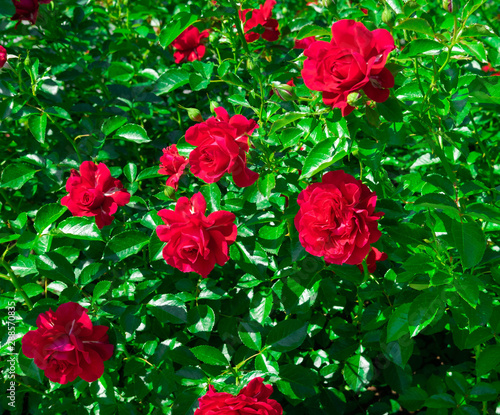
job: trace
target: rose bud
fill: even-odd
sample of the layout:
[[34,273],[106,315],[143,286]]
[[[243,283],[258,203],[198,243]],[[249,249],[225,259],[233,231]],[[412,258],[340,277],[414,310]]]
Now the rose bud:
[[442,3],[443,8],[447,11],[451,13],[454,13],[458,11],[460,7],[460,3],[459,0],[443,0]]
[[278,82],[273,82],[272,86],[272,90],[281,100],[286,101],[293,101],[298,98],[297,97],[294,91],[294,90],[293,86],[286,84],[282,84]]
[[6,49],[2,46],[0,46],[0,68],[2,68],[5,64],[7,61],[7,54]]

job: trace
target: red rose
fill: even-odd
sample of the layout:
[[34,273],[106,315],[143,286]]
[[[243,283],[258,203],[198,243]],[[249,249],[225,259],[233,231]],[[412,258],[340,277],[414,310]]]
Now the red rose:
[[[376,248],[372,246],[370,251],[367,257],[366,256],[366,261],[369,273],[374,273],[376,270],[376,262],[381,261],[385,261],[388,257],[386,253],[380,251]],[[363,263],[357,265],[361,272],[362,273],[364,273]]]
[[114,218],[112,215],[117,212],[117,207],[126,205],[130,200],[130,194],[123,187],[121,181],[113,178],[107,166],[103,163],[96,164],[91,161],[85,161],[80,165],[79,172],[72,168],[70,177],[66,184],[66,189],[69,194],[61,199],[61,204],[68,207],[73,216],[95,216],[95,222],[100,229],[107,225],[111,224]]
[[0,46],[0,68],[2,68],[5,64],[7,60],[7,54],[6,49],[2,46]]
[[13,21],[18,21],[17,25],[23,20],[31,22],[31,24],[35,24],[37,19],[39,7],[39,4],[45,4],[49,3],[53,0],[11,0],[16,9],[14,14],[11,19]]
[[208,183],[216,182],[226,173],[231,173],[235,184],[240,187],[246,187],[252,185],[260,176],[246,167],[246,154],[249,150],[248,137],[258,127],[256,122],[241,115],[236,115],[230,118],[226,110],[219,106],[215,111],[217,115],[191,127],[186,131],[185,140],[190,144],[196,146],[189,155],[189,161],[192,173],[196,176]]
[[300,39],[295,39],[294,46],[295,49],[307,49],[310,45],[316,41],[315,36],[311,36],[298,40]]
[[183,173],[185,168],[188,163],[188,159],[180,155],[179,154],[175,144],[163,149],[163,154],[160,158],[160,167],[158,173],[164,175],[171,176],[166,180],[166,185],[172,187],[176,190],[178,189],[178,183],[180,178]]
[[199,408],[195,411],[194,415],[282,415],[283,410],[280,404],[275,400],[269,398],[273,391],[272,385],[263,385],[263,379],[259,377],[251,380],[247,386],[245,387],[235,396],[231,394],[222,392],[217,392],[211,384],[208,391],[203,397],[199,398]]
[[35,363],[52,382],[63,384],[73,381],[78,377],[88,382],[92,382],[101,377],[104,371],[103,361],[110,359],[113,353],[114,346],[108,343],[108,327],[100,325],[94,326],[87,314],[87,310],[75,302],[69,302],[59,306],[55,313],[51,310],[39,315],[36,322],[37,328],[26,333],[22,339],[22,352],[29,358],[33,358]]
[[377,196],[358,180],[343,171],[331,171],[323,175],[322,183],[313,183],[300,193],[297,201],[300,207],[299,211],[295,217],[294,222],[299,234],[299,240],[306,251],[315,256],[324,256],[327,263],[357,265],[365,259],[370,250],[370,245],[380,239],[381,233],[378,229],[378,219],[384,214],[380,212],[374,213]]
[[[279,37],[280,33],[278,27],[279,24],[277,20],[272,18],[272,10],[277,1],[274,0],[266,0],[264,4],[260,5],[259,9],[250,9],[240,10],[239,13],[240,19],[244,24],[245,39],[249,43],[256,41],[262,36],[262,38],[268,41],[276,41]],[[260,25],[264,27],[264,33],[260,34],[254,32],[246,33],[257,26]],[[250,18],[246,21],[247,13],[251,11],[252,14]]]
[[353,20],[340,20],[332,25],[332,39],[330,43],[323,41],[317,41],[311,44],[304,54],[307,58],[304,63],[302,74],[305,84],[309,89],[322,92],[324,103],[341,109],[344,116],[349,114],[354,108],[347,103],[347,96],[352,92],[362,89],[369,98],[377,102],[384,102],[389,96],[389,88],[394,87],[394,78],[390,71],[384,67],[388,54],[395,48],[393,36],[385,29],[370,31],[361,23]]
[[492,67],[491,63],[487,63],[489,64],[482,66],[482,71],[487,72],[494,72],[489,75],[491,76],[500,76],[500,71],[498,71],[494,68]]
[[361,8],[360,10],[366,15],[368,15],[368,10],[365,8]]
[[235,241],[237,234],[237,228],[234,223],[235,217],[233,213],[225,211],[212,212],[208,217],[205,216],[206,204],[205,197],[201,193],[197,193],[190,198],[182,197],[178,200],[174,211],[165,209],[160,210],[158,214],[166,225],[160,225],[155,229],[160,240],[167,243],[163,250],[163,256],[168,264],[184,272],[195,272],[206,278],[213,269],[216,263],[222,266],[229,260],[229,251],[228,246]]
[[178,63],[199,60],[204,56],[206,49],[203,43],[203,39],[208,38],[209,34],[209,30],[205,30],[200,33],[199,28],[191,26],[186,29],[172,42],[172,46],[177,50],[174,53],[175,62]]

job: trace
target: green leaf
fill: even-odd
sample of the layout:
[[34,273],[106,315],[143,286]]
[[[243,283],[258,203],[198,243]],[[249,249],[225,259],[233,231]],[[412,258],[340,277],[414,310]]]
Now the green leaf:
[[2,173],[1,180],[1,188],[11,188],[16,190],[21,188],[24,184],[34,177],[37,170],[28,165],[18,163],[20,164],[10,164],[6,166]]
[[479,24],[472,24],[472,25],[465,27],[465,29],[460,33],[460,37],[470,37],[491,36],[495,36],[495,34],[489,30],[486,26]]
[[206,345],[197,346],[190,349],[196,357],[198,359],[207,364],[221,366],[228,366],[229,363],[227,359],[221,351],[214,347]]
[[434,320],[440,310],[442,311],[443,303],[439,296],[437,291],[427,290],[414,299],[408,312],[408,323],[411,337],[414,337]]
[[57,228],[57,232],[53,232],[55,236],[65,236],[76,239],[91,240],[96,240],[101,241],[103,240],[99,229],[95,223],[94,217],[70,217],[59,224]]
[[452,396],[446,393],[439,393],[441,394],[436,394],[429,397],[425,400],[425,405],[430,408],[453,408],[457,406],[457,402],[453,398]]
[[92,300],[93,302],[108,292],[111,287],[112,283],[112,281],[111,281],[104,280],[97,283],[93,291],[93,295]]
[[334,138],[330,138],[322,141],[315,145],[313,149],[309,153],[306,158],[299,180],[307,179],[322,171],[337,161],[343,158],[347,153],[343,150],[336,151],[334,144]]
[[205,185],[200,187],[200,191],[205,198],[209,211],[214,212],[221,210],[220,201],[221,203],[221,192],[217,183],[213,183]]
[[351,357],[346,360],[343,372],[344,378],[346,382],[353,391],[357,392],[365,388],[369,383],[373,376],[373,365],[370,359],[360,354]]
[[261,291],[254,293],[250,305],[250,315],[252,319],[262,324],[269,315],[272,309],[273,303],[273,297],[271,293],[266,293]]
[[409,43],[404,49],[401,53],[401,57],[412,57],[422,55],[439,55],[444,47],[444,45],[436,41],[428,39],[416,39]]
[[279,375],[280,379],[277,383],[278,388],[283,394],[297,402],[303,401],[307,398],[311,398],[318,394],[318,389],[317,385],[319,381],[319,377],[315,371],[300,365],[290,364],[286,364],[279,367]]
[[484,234],[481,228],[476,223],[472,222],[469,223],[453,221],[451,229],[452,236],[461,258],[463,267],[466,268],[471,268],[480,263],[486,249],[486,242]]
[[476,372],[478,377],[488,374],[490,371],[495,370],[500,363],[500,344],[496,344],[487,346],[484,350],[482,350],[479,356],[476,360]]
[[397,14],[401,14],[403,13],[402,4],[401,0],[387,0],[387,3],[393,11]]
[[409,18],[404,20],[396,26],[397,29],[401,29],[410,30],[432,36],[435,35],[429,23],[425,19],[419,18]]
[[408,315],[411,304],[410,303],[406,303],[398,306],[393,313],[389,319],[387,327],[387,338],[386,340],[388,343],[397,340],[403,336],[409,333],[408,320]]
[[474,203],[467,206],[466,210],[467,214],[480,219],[498,224],[500,224],[500,209],[493,206],[487,205],[483,203]]
[[331,30],[326,28],[311,24],[305,26],[301,28],[296,38],[297,39],[302,39],[313,36],[330,36],[331,38]]
[[148,137],[146,132],[144,128],[138,125],[134,124],[127,124],[118,129],[118,130],[113,137],[115,139],[122,139],[128,141],[138,143],[136,144],[146,143],[152,141]]
[[308,323],[293,319],[289,319],[277,323],[270,331],[267,337],[266,344],[270,345],[275,350],[281,352],[285,352],[293,350],[299,347],[304,341],[307,335],[307,331]]
[[75,281],[75,277],[73,268],[66,258],[59,254],[54,252],[49,252],[35,257],[35,261],[37,265],[37,268],[42,275],[52,280],[65,282],[70,285],[73,285]]
[[103,259],[118,262],[130,256],[138,253],[149,241],[149,237],[140,231],[130,230],[131,231],[126,231],[112,237],[106,245],[104,252]]
[[155,91],[157,95],[162,95],[171,92],[176,89],[188,83],[190,74],[186,71],[181,69],[172,69],[160,76],[156,83],[155,87]]
[[35,114],[31,115],[28,119],[28,125],[30,130],[34,137],[39,143],[44,144],[45,142],[46,131],[47,123],[47,115],[44,113],[39,114],[41,115]]
[[116,115],[116,116],[106,119],[102,125],[101,130],[105,136],[107,136],[116,130],[127,122],[127,118],[122,116]]
[[109,271],[109,267],[101,263],[95,262],[85,266],[78,277],[78,283],[82,285],[82,286],[86,285],[99,278],[107,272]]
[[174,15],[170,22],[166,24],[164,28],[161,31],[158,38],[160,45],[164,48],[168,47],[184,30],[197,21],[199,17],[191,13],[185,12],[174,14]]
[[169,322],[173,324],[182,324],[187,322],[187,310],[185,304],[179,298],[172,294],[161,294],[152,298],[147,304],[160,322]]
[[34,226],[38,233],[42,233],[46,228],[57,220],[67,209],[66,207],[58,203],[48,204],[41,207],[38,211],[35,218]]
[[206,340],[208,340],[215,323],[215,316],[214,312],[210,306],[204,305],[199,305],[190,309],[188,313],[187,319],[188,327],[187,326],[188,331]]
[[422,196],[417,199],[414,204],[418,206],[422,206],[434,209],[442,209],[449,210],[450,208],[453,210],[457,210],[457,207],[453,200],[450,197],[443,194],[435,193],[430,193]]
[[112,62],[108,70],[108,77],[113,80],[121,82],[126,82],[130,81],[133,77],[135,72],[134,67],[130,63],[124,62]]
[[238,334],[240,338],[244,345],[251,349],[256,351],[260,351],[262,347],[262,337],[260,331],[260,325],[254,322],[240,322],[238,330]]
[[403,394],[399,397],[398,401],[403,407],[409,411],[417,411],[423,407],[426,400],[428,396],[425,390],[424,390],[419,387],[411,387],[406,389]]
[[288,124],[297,120],[308,116],[308,114],[307,113],[303,113],[291,112],[293,113],[288,113],[283,116],[281,116],[278,120],[274,122],[271,128],[271,130],[269,134],[271,135]]
[[158,173],[159,167],[160,166],[152,166],[154,167],[149,167],[145,169],[140,172],[136,179],[136,181],[140,181],[152,178],[163,177],[165,177],[164,176]]
[[469,394],[471,400],[473,401],[480,402],[493,401],[497,398],[498,394],[497,389],[492,385],[484,382],[480,382],[474,386],[471,390]]
[[268,173],[268,174],[260,176],[257,183],[259,191],[264,197],[269,198],[273,189],[274,189],[276,185],[276,181],[275,174],[273,173]]
[[471,275],[462,275],[454,278],[454,285],[456,289],[459,294],[471,307],[476,308],[479,300],[479,287],[480,281],[475,276]]
[[132,183],[135,179],[137,177],[137,173],[138,169],[137,170],[137,165],[133,163],[129,163],[124,167],[123,172],[128,181]]

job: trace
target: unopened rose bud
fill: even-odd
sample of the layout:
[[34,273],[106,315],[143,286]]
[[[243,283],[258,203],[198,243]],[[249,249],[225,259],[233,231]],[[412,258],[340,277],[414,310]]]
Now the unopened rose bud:
[[326,8],[332,4],[332,0],[319,0],[318,3],[322,6]]
[[214,113],[216,108],[219,106],[216,101],[210,101],[210,110],[213,114]]
[[459,0],[443,0],[442,3],[443,8],[447,11],[451,13],[453,13],[457,12],[460,7],[460,5]]
[[386,7],[383,12],[382,15],[382,21],[389,26],[392,27],[394,23],[394,15],[392,11],[388,8]]
[[187,112],[188,112],[188,116],[192,121],[199,122],[203,122],[203,118],[200,111],[198,109],[194,108],[186,108]]
[[173,187],[169,186],[165,186],[164,191],[165,196],[173,200],[175,200],[175,190]]
[[274,83],[272,89],[273,91],[281,100],[286,101],[292,101],[296,99],[297,99],[297,97],[292,86],[286,84],[276,83]]
[[252,60],[251,59],[247,59],[246,64],[247,70],[251,71],[252,70],[254,69],[254,64]]
[[360,95],[358,92],[352,92],[348,95],[347,99],[347,103],[352,106],[356,106],[355,102],[359,99]]
[[24,61],[24,65],[27,66],[29,66],[31,62],[30,61],[29,54],[28,54]]

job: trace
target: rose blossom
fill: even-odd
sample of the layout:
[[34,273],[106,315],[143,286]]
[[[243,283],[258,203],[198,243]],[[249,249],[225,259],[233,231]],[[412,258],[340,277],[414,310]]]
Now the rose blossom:
[[199,60],[204,56],[206,49],[203,43],[203,40],[209,37],[209,31],[205,30],[200,33],[199,28],[191,26],[186,29],[172,42],[172,46],[177,50],[174,53],[175,62],[178,63]]
[[483,72],[493,72],[489,75],[492,76],[500,76],[500,71],[498,71],[490,64],[492,63],[488,63],[487,65],[482,66],[482,68],[481,68]]
[[384,102],[389,96],[389,88],[394,87],[394,78],[391,72],[384,67],[388,54],[395,48],[393,36],[386,29],[377,29],[370,32],[362,23],[351,20],[341,20],[332,24],[332,37],[331,42],[319,41],[312,43],[304,53],[307,58],[304,63],[302,74],[305,84],[309,89],[322,92],[323,102],[327,105],[341,109],[344,116],[349,114],[354,108],[347,103],[347,97],[351,92],[362,90],[371,99],[376,102]]
[[235,396],[231,394],[222,392],[216,392],[215,388],[210,384],[208,392],[203,397],[199,398],[199,408],[195,411],[194,415],[282,415],[283,411],[281,405],[275,400],[269,398],[273,391],[272,385],[263,385],[263,379],[259,377],[253,379]]
[[74,302],[68,302],[59,306],[55,312],[51,310],[39,315],[36,322],[37,328],[26,333],[22,339],[22,350],[25,356],[33,359],[37,367],[44,371],[48,379],[61,384],[65,384],[74,380],[78,377],[88,382],[92,382],[101,377],[104,371],[104,366],[103,362],[111,358],[114,348],[108,341],[108,327],[101,325],[93,325],[85,308]]
[[326,263],[356,265],[361,263],[369,253],[371,244],[377,241],[381,236],[377,220],[384,214],[380,212],[374,213],[377,196],[358,180],[343,171],[330,171],[323,175],[322,183],[315,183],[310,185],[299,194],[297,201],[300,207],[299,211],[295,217],[294,222],[299,234],[299,240],[306,251],[315,256],[324,256]]
[[6,49],[2,46],[0,46],[0,68],[2,68],[5,64],[7,60],[7,53]]
[[117,211],[118,206],[123,206],[130,202],[130,194],[123,187],[121,181],[113,178],[107,166],[103,163],[96,164],[91,161],[85,161],[80,166],[79,171],[72,169],[71,174],[66,184],[66,190],[69,194],[61,199],[61,204],[68,207],[73,216],[95,216],[95,222],[100,229],[107,225],[111,224],[114,218],[112,215]]
[[259,177],[258,173],[250,170],[246,165],[246,154],[249,150],[248,137],[258,127],[256,122],[241,115],[236,115],[230,118],[226,110],[220,106],[214,110],[217,116],[190,127],[186,132],[185,138],[186,142],[197,147],[188,155],[192,173],[196,176],[208,183],[216,182],[226,173],[231,173],[237,187],[246,187],[252,185]]
[[[261,37],[268,41],[276,41],[279,37],[280,33],[278,28],[279,24],[277,20],[272,18],[272,10],[277,1],[273,0],[266,0],[264,4],[260,5],[259,9],[250,9],[240,10],[239,13],[240,19],[244,25],[245,38],[248,43],[254,42]],[[260,25],[264,27],[264,32],[261,34],[254,32],[246,33],[257,26]],[[252,13],[250,18],[246,20],[248,11]]]
[[176,190],[178,189],[178,182],[184,171],[184,170],[188,163],[188,159],[180,155],[175,144],[163,149],[163,154],[160,158],[160,167],[158,173],[164,175],[171,176],[166,180],[166,185],[172,187]]
[[37,19],[39,7],[39,4],[45,4],[49,3],[53,0],[12,0],[12,2],[15,7],[15,13],[10,20],[14,21],[17,20],[18,22],[15,27],[23,20],[28,21],[32,24],[35,24]]
[[315,36],[312,36],[301,39],[295,39],[294,44],[294,49],[307,49],[310,45],[316,41]]
[[168,264],[184,272],[195,272],[206,278],[213,269],[216,263],[222,266],[229,260],[229,251],[228,246],[235,241],[237,234],[237,228],[234,223],[235,217],[233,213],[225,211],[216,211],[205,217],[206,203],[204,196],[200,193],[196,193],[189,200],[186,196],[179,198],[174,211],[165,209],[160,210],[158,214],[166,225],[160,225],[155,229],[160,240],[167,243],[163,250],[163,257]]

